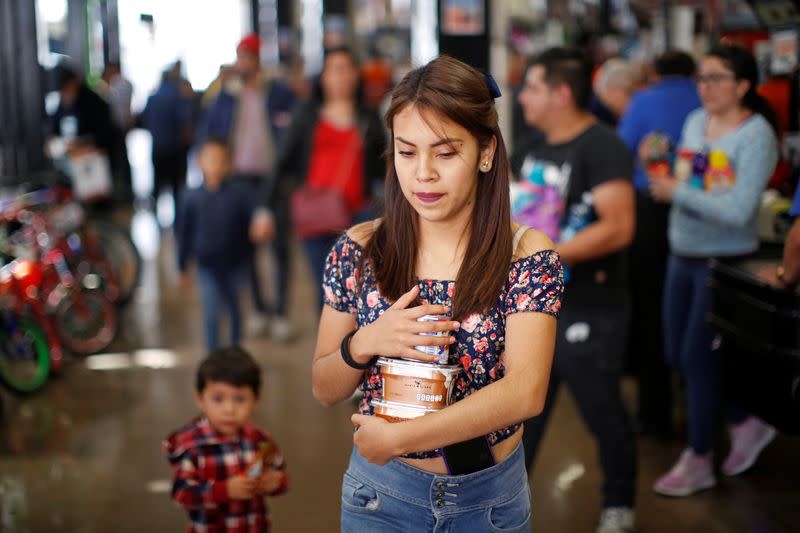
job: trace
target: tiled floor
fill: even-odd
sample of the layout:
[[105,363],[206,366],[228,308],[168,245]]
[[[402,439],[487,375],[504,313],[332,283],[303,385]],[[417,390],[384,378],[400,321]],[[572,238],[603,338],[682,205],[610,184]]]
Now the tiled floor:
[[[159,231],[151,217],[142,213],[133,220],[146,259],[142,285],[134,303],[126,310],[124,331],[111,350],[118,355],[75,360],[39,394],[26,398],[15,398],[0,390],[3,418],[0,424],[0,531],[93,533],[181,531],[185,526],[183,512],[169,501],[169,468],[160,451],[161,438],[196,414],[191,395],[194,367],[202,353],[198,294],[177,289],[170,233]],[[310,395],[310,366],[315,330],[315,319],[305,265],[299,255],[292,298],[292,318],[300,337],[288,346],[275,345],[267,338],[246,341],[264,369],[266,388],[255,421],[269,429],[283,446],[293,483],[290,493],[271,502],[276,532],[334,532],[338,530],[339,486],[351,446],[350,414],[354,406],[349,403],[325,410]],[[739,532],[758,533],[800,531],[800,441],[779,436],[752,471],[693,498],[675,500],[658,497],[649,490],[656,476],[665,470],[680,451],[680,445],[639,441],[638,532]],[[532,478],[535,532],[592,532],[600,506],[600,478],[593,444],[567,393],[561,393]],[[632,384],[625,382],[626,400],[633,397]]]

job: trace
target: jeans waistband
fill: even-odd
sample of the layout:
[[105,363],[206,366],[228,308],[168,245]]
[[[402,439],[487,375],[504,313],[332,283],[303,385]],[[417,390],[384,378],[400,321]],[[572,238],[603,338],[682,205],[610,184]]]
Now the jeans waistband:
[[480,507],[507,500],[518,493],[527,482],[527,473],[524,463],[524,453],[521,444],[504,461],[489,468],[471,474],[456,476],[426,472],[398,460],[393,460],[382,467],[368,462],[353,449],[348,470],[350,475],[380,491],[410,503],[425,507],[435,508],[441,512],[467,510],[471,507]]

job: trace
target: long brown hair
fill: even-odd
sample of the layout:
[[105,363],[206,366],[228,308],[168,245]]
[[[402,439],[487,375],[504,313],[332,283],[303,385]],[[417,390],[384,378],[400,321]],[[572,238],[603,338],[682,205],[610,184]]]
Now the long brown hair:
[[[409,105],[414,105],[421,111],[429,111],[459,124],[475,137],[481,150],[487,147],[494,136],[497,143],[491,170],[478,176],[476,200],[471,219],[469,240],[464,258],[457,274],[451,315],[457,319],[485,311],[495,304],[506,280],[512,255],[512,243],[509,186],[510,167],[504,142],[498,124],[497,112],[484,75],[468,65],[449,56],[442,56],[408,73],[393,91],[391,104],[384,118],[393,138],[393,121],[395,116]],[[393,302],[418,282],[415,274],[419,240],[419,223],[417,214],[402,193],[394,163],[394,150],[391,144],[387,152],[387,169],[385,187],[385,217],[366,247],[365,259],[374,267],[378,286],[383,296]]]

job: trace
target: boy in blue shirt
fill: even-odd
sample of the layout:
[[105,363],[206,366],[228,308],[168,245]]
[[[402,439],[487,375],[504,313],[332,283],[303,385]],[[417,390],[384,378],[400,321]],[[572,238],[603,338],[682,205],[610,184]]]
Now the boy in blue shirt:
[[228,309],[230,327],[230,345],[237,345],[241,337],[241,316],[239,302],[239,292],[246,275],[254,243],[267,240],[273,226],[264,219],[269,216],[258,211],[257,197],[246,183],[227,179],[231,168],[231,152],[226,142],[210,138],[204,142],[197,159],[204,176],[203,187],[186,192],[181,207],[177,236],[178,260],[182,287],[189,284],[188,268],[190,260],[195,260],[202,296],[206,345],[210,352],[219,346],[219,329],[220,311],[223,305]]

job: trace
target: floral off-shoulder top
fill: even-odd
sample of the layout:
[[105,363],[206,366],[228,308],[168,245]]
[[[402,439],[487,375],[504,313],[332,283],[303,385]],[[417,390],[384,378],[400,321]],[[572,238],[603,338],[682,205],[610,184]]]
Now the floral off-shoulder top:
[[[455,379],[452,402],[458,401],[504,376],[505,322],[509,314],[520,312],[540,312],[558,317],[564,286],[562,266],[558,254],[551,249],[515,260],[510,264],[507,280],[495,304],[484,314],[474,314],[461,321],[461,328],[454,333],[456,341],[450,348],[449,364],[459,364],[463,370]],[[373,270],[366,260],[362,263],[363,248],[348,236],[344,234],[336,243],[327,257],[323,281],[325,303],[337,310],[355,315],[358,328],[375,321],[391,304],[380,293],[376,285]],[[424,303],[451,306],[455,281],[419,279],[420,290],[419,299]],[[374,415],[371,403],[372,399],[381,399],[381,375],[376,364],[364,373],[363,396],[358,407],[361,414]],[[517,431],[521,423],[494,431],[486,436],[492,445],[509,437]],[[442,456],[442,449],[430,451],[410,454],[404,457],[417,459]]]

